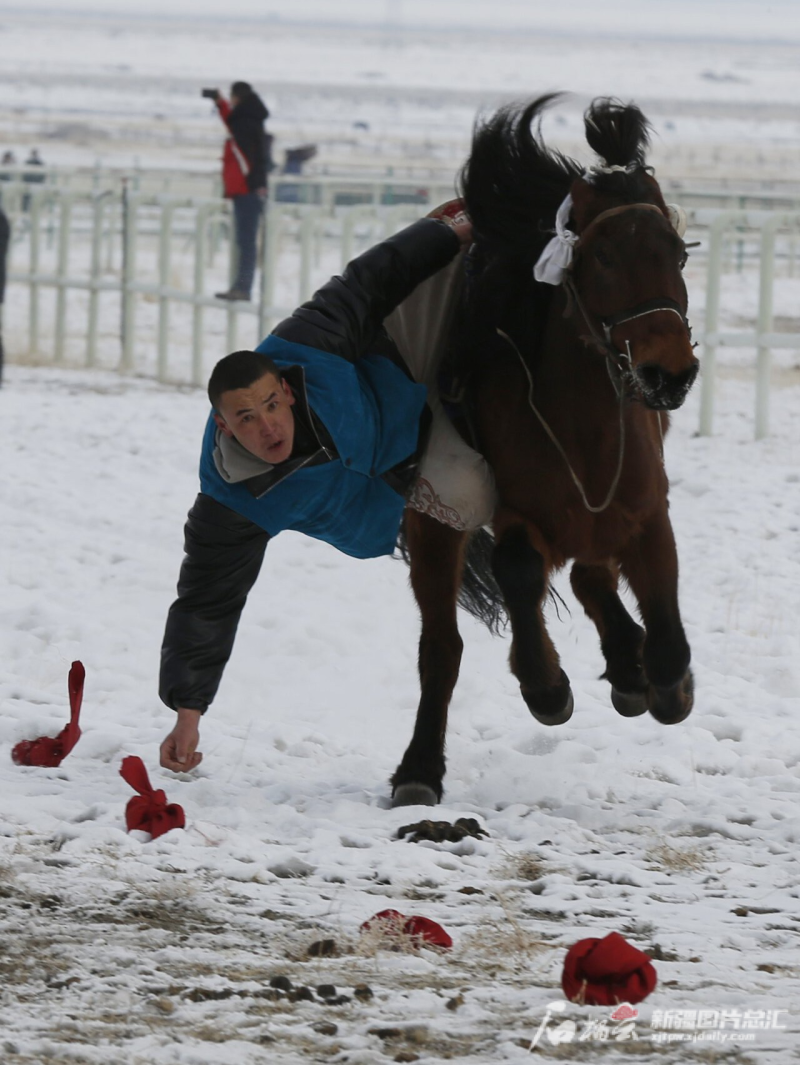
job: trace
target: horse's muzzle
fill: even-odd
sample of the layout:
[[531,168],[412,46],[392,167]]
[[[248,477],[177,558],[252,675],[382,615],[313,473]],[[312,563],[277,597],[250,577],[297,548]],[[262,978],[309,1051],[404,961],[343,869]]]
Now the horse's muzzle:
[[653,410],[676,410],[682,405],[698,373],[699,364],[697,360],[680,373],[670,373],[657,363],[646,363],[633,368],[633,376],[645,404]]

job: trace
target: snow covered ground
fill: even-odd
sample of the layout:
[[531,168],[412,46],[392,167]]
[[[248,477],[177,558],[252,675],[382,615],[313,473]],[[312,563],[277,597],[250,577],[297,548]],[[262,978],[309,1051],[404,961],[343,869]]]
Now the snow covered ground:
[[[796,359],[781,355],[768,439],[752,442],[752,379],[739,352],[723,353],[714,437],[697,439],[699,388],[675,417],[667,443],[673,518],[680,552],[682,609],[693,652],[698,701],[687,723],[666,729],[648,717],[625,721],[611,709],[597,638],[562,576],[556,585],[570,608],[549,621],[576,695],[576,713],[567,725],[547,730],[529,716],[506,665],[508,645],[463,616],[464,662],[450,717],[447,793],[434,818],[475,817],[489,835],[455,844],[398,840],[398,829],[432,811],[388,809],[388,780],[410,736],[416,704],[416,611],[400,560],[352,561],[324,546],[286,533],[271,544],[217,699],[202,725],[203,764],[184,778],[159,770],[157,749],[172,720],[155,695],[160,641],[181,558],[183,520],[196,490],[197,455],[208,406],[201,392],[105,374],[10,365],[0,397],[0,651],[0,1062],[7,1065],[259,1065],[274,1062],[520,1062],[532,1060],[765,1063],[791,1062],[800,1038],[800,886],[798,800],[800,789],[800,422]],[[620,13],[608,52],[565,42],[562,85],[581,91],[682,97],[690,115],[728,115],[723,141],[749,138],[767,153],[796,140],[796,10],[788,5],[755,5],[725,4],[725,37],[712,37],[717,3],[675,7],[680,30],[658,44],[660,5],[641,3],[643,47]],[[59,52],[62,21],[3,9],[0,78],[36,110],[67,103],[96,117],[103,87],[92,54],[133,69],[113,71],[121,111],[137,85],[167,86],[188,114],[190,84],[206,70],[233,77],[231,37],[171,28],[161,36],[132,16],[126,32],[103,36],[90,19],[71,41],[94,41],[92,51]],[[343,29],[316,31],[308,54],[283,26],[272,51],[283,72],[351,86],[387,56],[394,85],[426,89],[438,55],[450,64],[440,84],[459,86],[459,69],[481,90],[526,85],[519,56],[497,45],[496,62],[467,68],[459,48],[406,47],[404,56],[368,37],[352,52],[337,50]],[[564,1003],[559,974],[569,944],[617,929],[654,959],[659,986],[639,1008],[633,1040],[619,1043],[607,1009],[568,1004],[530,1049],[550,1002]],[[124,807],[132,793],[117,771],[129,753],[142,757],[154,783],[186,810],[187,828],[156,839],[125,831]],[[9,758],[17,740],[58,732],[67,720],[66,672],[77,658],[87,670],[81,742],[58,769],[19,768]],[[358,926],[386,906],[438,920],[454,937],[452,952],[398,950]],[[754,316],[754,274],[743,273],[724,289],[724,318]],[[796,280],[782,278],[776,307],[789,329],[800,315]],[[506,30],[538,7],[504,0],[493,7]],[[695,119],[675,131],[675,145],[715,135]],[[751,88],[724,77],[734,54],[749,65]],[[369,118],[388,130],[393,120],[382,95]],[[684,77],[673,86],[662,60],[682,56]],[[574,12],[594,27],[600,6],[581,3]],[[341,0],[336,9],[363,18],[362,0]],[[422,19],[418,3],[380,9]],[[296,14],[317,18],[320,0],[303,0]],[[690,274],[695,307],[702,302],[702,273]],[[423,136],[428,119],[417,110],[407,128]],[[334,940],[331,956],[309,954],[312,943]],[[425,10],[451,18],[454,7],[440,0]],[[292,995],[269,984],[281,975],[292,982]],[[763,116],[784,107],[781,131]],[[465,3],[473,23],[485,5]],[[336,987],[336,1004],[315,989]],[[103,4],[131,14],[132,4]]]
[[[577,696],[573,721],[549,731],[530,719],[504,661],[509,646],[464,617],[465,662],[451,713],[446,800],[435,817],[475,816],[490,835],[453,845],[396,840],[397,829],[431,811],[387,809],[388,779],[410,735],[416,698],[416,617],[403,563],[388,559],[356,563],[319,544],[286,533],[271,545],[217,701],[202,724],[204,763],[185,779],[157,769],[157,747],[172,717],[155,696],[160,637],[180,558],[182,521],[193,496],[198,441],[207,408],[203,395],[105,375],[12,367],[0,398],[5,477],[0,522],[4,593],[0,610],[0,902],[3,1062],[181,1063],[417,1060],[522,1061],[549,1002],[558,1000],[563,952],[577,939],[618,930],[654,957],[660,986],[640,1008],[636,1043],[538,1044],[534,1054],[577,1060],[788,1061],[798,1037],[800,894],[797,805],[800,788],[800,642],[795,614],[800,577],[797,506],[800,460],[796,386],[774,394],[774,436],[752,443],[749,384],[727,379],[718,398],[719,435],[694,438],[696,395],[676,417],[667,452],[682,571],[682,605],[694,656],[698,703],[687,724],[665,729],[648,717],[624,721],[610,707],[596,635],[560,579],[571,612],[550,621]],[[124,807],[131,793],[117,773],[126,754],[141,755],[155,784],[186,809],[187,827],[156,840],[124,830]],[[82,740],[59,769],[18,768],[9,757],[17,740],[59,730],[67,720],[66,674],[76,657],[87,667]],[[438,920],[455,939],[452,953],[395,953],[358,933],[360,923],[386,906]],[[742,1043],[722,1047],[710,1028],[692,1044],[654,1044],[653,1011],[702,1009],[771,1019],[786,1028],[723,1029]],[[350,1000],[337,1005],[269,996],[269,980],[284,974],[296,987],[332,984]],[[567,1006],[579,1032],[608,1009]],[[338,944],[336,957],[309,958],[308,946],[328,937]],[[364,982],[374,996],[353,995]]]

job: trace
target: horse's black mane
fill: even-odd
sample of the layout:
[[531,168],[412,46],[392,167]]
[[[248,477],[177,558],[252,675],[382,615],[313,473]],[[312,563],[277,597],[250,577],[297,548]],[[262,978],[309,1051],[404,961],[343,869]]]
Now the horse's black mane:
[[550,238],[555,214],[574,179],[580,175],[583,169],[578,163],[559,152],[546,147],[542,141],[540,126],[543,112],[563,94],[553,93],[539,98],[525,105],[513,104],[503,107],[488,119],[478,123],[474,131],[471,154],[462,171],[461,182],[468,213],[472,219],[477,242],[512,257],[535,261]]
[[[471,154],[461,173],[461,182],[467,210],[473,222],[477,243],[491,256],[498,255],[533,264],[552,235],[556,213],[574,180],[584,174],[583,165],[542,143],[541,122],[544,112],[564,94],[551,93],[525,104],[509,104],[475,126]],[[624,203],[642,197],[650,125],[638,107],[609,98],[599,98],[590,105],[584,116],[587,142],[606,166],[628,167],[628,172],[589,172],[586,177],[598,191],[615,195]]]

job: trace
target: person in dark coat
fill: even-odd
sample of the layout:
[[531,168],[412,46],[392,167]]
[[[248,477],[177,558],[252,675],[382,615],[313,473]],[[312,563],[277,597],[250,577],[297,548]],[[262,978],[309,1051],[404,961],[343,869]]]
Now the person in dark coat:
[[[16,167],[16,158],[13,151],[9,149],[3,152],[2,158],[0,160],[0,166]],[[0,181],[10,181],[12,177],[11,173],[4,171],[0,171]]]
[[[45,175],[43,171],[44,163],[37,149],[33,148],[25,162],[25,167],[35,169],[29,169],[24,172],[22,179],[26,184],[42,184],[45,180]],[[28,211],[30,207],[31,198],[29,194],[25,193],[22,198],[21,206],[23,211]]]
[[2,311],[6,282],[6,264],[10,235],[10,224],[4,211],[0,208],[0,386],[2,386],[4,355],[2,332]]
[[220,115],[230,134],[225,143],[223,155],[223,185],[225,197],[232,200],[238,256],[237,277],[228,291],[216,293],[217,298],[232,300],[249,300],[255,272],[257,235],[267,191],[267,140],[263,124],[270,113],[248,82],[238,81],[231,86],[229,102],[215,90],[213,98]]
[[[198,765],[199,720],[214,698],[232,649],[241,612],[260,570],[268,541],[285,529],[302,532],[359,559],[393,553],[405,506],[412,506],[452,525],[457,506],[465,519],[458,528],[479,528],[492,518],[495,487],[484,458],[443,431],[445,419],[423,380],[431,380],[428,368],[412,365],[388,331],[394,312],[464,266],[459,251],[470,242],[471,223],[439,216],[422,219],[359,256],[271,333],[255,351],[235,352],[218,362],[208,383],[211,405],[200,460],[200,492],[188,516],[177,597],[168,614],[162,648],[159,694],[163,702],[177,712],[177,722],[160,747],[161,766],[178,772]],[[412,348],[420,351],[440,328],[416,303],[412,319],[426,322]],[[413,489],[422,481],[427,489],[416,502]],[[424,478],[430,458],[434,484]],[[431,492],[436,498],[436,509],[428,509]]]

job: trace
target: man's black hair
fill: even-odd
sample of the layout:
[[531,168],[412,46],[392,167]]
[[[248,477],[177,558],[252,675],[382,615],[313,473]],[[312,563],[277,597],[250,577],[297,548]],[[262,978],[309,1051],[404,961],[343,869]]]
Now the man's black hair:
[[237,81],[231,85],[231,94],[237,97],[238,101],[243,101],[253,93],[252,86],[248,83],[244,81]]
[[278,380],[282,379],[281,371],[274,361],[266,354],[249,350],[240,350],[227,355],[216,364],[208,383],[208,397],[213,408],[218,411],[222,393],[248,387],[268,373],[273,374]]

